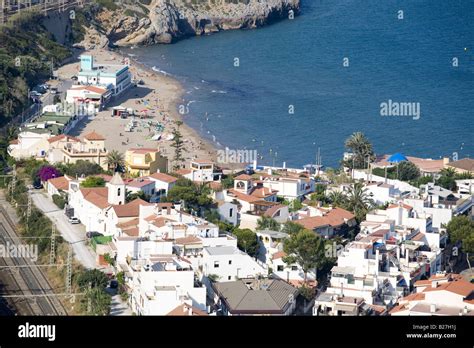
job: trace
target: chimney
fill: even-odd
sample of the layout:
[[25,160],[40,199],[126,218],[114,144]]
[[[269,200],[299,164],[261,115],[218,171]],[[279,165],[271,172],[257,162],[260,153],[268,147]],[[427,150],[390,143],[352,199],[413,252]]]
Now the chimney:
[[437,288],[438,286],[438,282],[436,281],[432,281],[431,286],[433,288]]
[[450,161],[449,157],[444,157],[443,160],[443,167],[445,167]]
[[286,162],[283,162],[283,169],[286,169]]
[[466,305],[463,310],[463,314],[466,315],[468,314],[468,309]]
[[407,249],[405,252],[405,259],[408,266],[409,260],[409,253]]
[[436,311],[436,306],[435,304],[431,304],[430,307],[430,313],[434,314]]

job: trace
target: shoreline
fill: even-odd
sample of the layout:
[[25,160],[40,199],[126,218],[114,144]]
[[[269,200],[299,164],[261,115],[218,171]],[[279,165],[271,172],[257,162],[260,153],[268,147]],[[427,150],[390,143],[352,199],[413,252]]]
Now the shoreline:
[[[183,116],[179,114],[178,107],[183,101],[184,89],[180,81],[172,77],[160,73],[131,57],[119,50],[113,50],[106,48],[96,48],[75,54],[76,59],[82,54],[89,54],[93,56],[96,62],[107,64],[117,64],[128,58],[130,63],[129,68],[134,79],[144,81],[144,85],[133,86],[108,104],[106,108],[98,113],[94,117],[82,122],[68,133],[72,136],[83,136],[87,133],[94,130],[102,134],[106,139],[106,147],[108,151],[116,150],[124,154],[127,149],[135,147],[147,147],[158,148],[164,156],[168,157],[171,169],[174,156],[174,150],[171,146],[172,142],[164,136],[170,134],[176,126],[176,121],[183,121],[180,129],[184,143],[183,155],[184,159],[183,166],[188,169],[191,160],[202,159],[216,161],[217,155],[217,148],[194,129],[184,122]],[[137,130],[129,133],[122,133],[125,126],[131,120],[111,117],[111,108],[118,105],[122,105],[128,108],[133,108],[137,113],[142,109],[148,116],[145,121],[139,120]],[[74,58],[74,62],[65,64],[57,69],[58,77],[62,80],[70,81],[71,77],[77,74],[79,67],[79,61]],[[151,126],[145,125],[149,122],[158,123],[164,127],[161,139],[157,141],[147,139],[152,133]],[[53,84],[58,82],[48,81]],[[142,134],[148,131],[147,135]]]

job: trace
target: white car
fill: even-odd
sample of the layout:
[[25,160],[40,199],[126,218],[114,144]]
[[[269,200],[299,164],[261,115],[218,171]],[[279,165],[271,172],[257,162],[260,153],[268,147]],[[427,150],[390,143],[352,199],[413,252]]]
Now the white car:
[[72,224],[80,224],[80,220],[76,217],[70,217],[68,221]]

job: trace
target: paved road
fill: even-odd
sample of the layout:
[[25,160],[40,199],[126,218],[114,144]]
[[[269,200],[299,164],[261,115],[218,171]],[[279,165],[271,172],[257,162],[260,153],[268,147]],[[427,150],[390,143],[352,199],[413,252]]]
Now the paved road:
[[[97,268],[95,254],[86,244],[85,227],[81,224],[73,225],[68,222],[68,219],[62,210],[61,210],[48,198],[47,194],[42,191],[32,191],[32,199],[35,206],[56,223],[57,229],[66,240],[72,244],[75,258],[85,267],[90,269]],[[123,316],[132,315],[132,312],[126,303],[122,301],[120,295],[113,295],[111,305],[110,316]]]
[[53,221],[55,222],[57,231],[61,234],[62,237],[72,245],[75,258],[87,269],[96,268],[96,257],[92,250],[87,246],[84,226],[80,224],[74,225],[70,224],[67,217],[62,210],[57,207],[48,197],[47,194],[41,191],[34,191],[32,194],[32,200],[36,207],[40,210]]

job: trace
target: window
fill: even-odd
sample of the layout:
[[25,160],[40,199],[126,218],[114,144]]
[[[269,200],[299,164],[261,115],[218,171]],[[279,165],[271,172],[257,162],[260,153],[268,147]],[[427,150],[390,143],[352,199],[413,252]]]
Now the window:
[[291,269],[293,271],[297,271],[298,269],[298,267],[296,266],[292,266]]
[[228,263],[230,266],[232,264],[232,260],[229,260]]
[[232,217],[233,215],[233,209],[232,207],[229,211],[229,217]]
[[117,191],[117,195],[120,196],[121,192],[121,188],[118,188]]
[[284,270],[284,266],[282,265],[278,265],[277,267],[277,271],[282,272]]
[[231,280],[231,276],[228,276],[228,280]]
[[214,268],[219,268],[219,262],[218,261],[214,261]]

